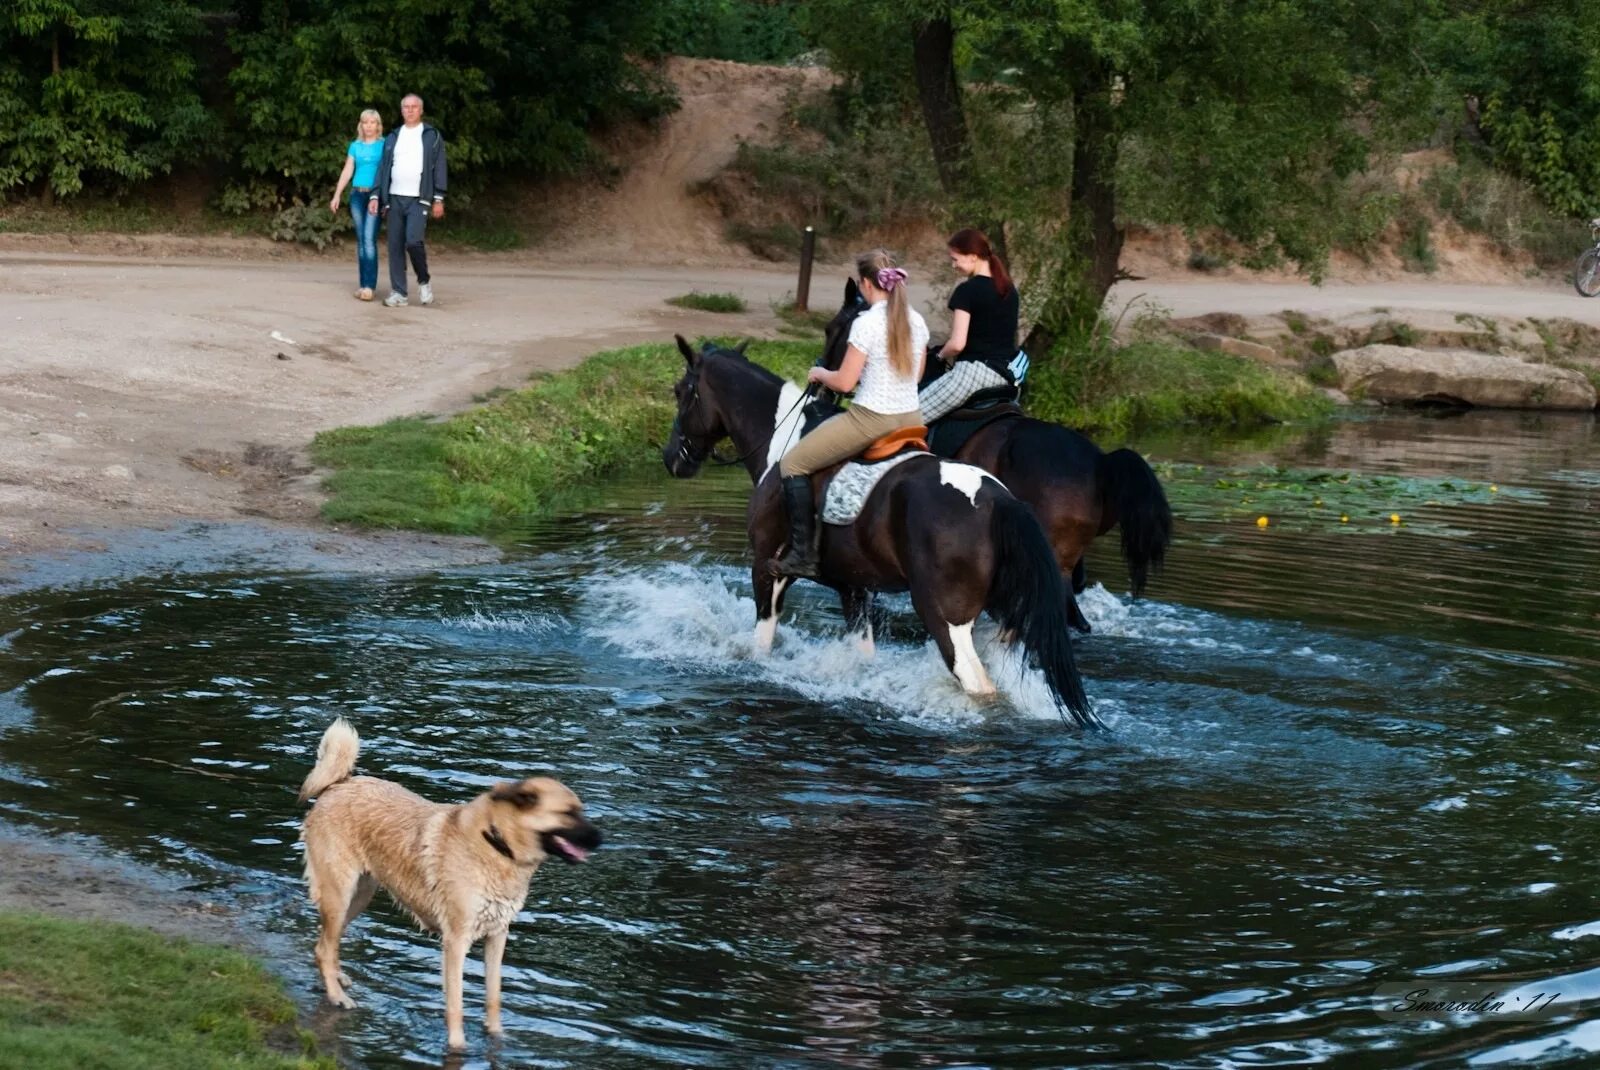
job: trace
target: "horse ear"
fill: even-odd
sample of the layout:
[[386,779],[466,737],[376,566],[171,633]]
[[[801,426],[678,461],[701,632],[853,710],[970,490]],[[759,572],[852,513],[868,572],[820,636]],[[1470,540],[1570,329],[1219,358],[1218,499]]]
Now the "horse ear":
[[733,350],[742,356],[744,356],[750,344],[750,339],[743,339]]
[[859,288],[854,278],[851,278],[846,281],[844,292],[844,304],[849,305],[857,302],[860,298],[860,293]]
[[692,367],[696,364],[699,358],[697,354],[682,335],[674,335],[679,350],[684,357],[688,365]]

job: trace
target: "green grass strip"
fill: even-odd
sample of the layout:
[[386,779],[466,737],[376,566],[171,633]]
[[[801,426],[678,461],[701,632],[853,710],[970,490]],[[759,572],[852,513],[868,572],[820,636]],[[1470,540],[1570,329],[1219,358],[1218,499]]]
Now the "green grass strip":
[[295,1026],[295,1009],[272,974],[246,956],[226,949],[168,939],[144,930],[114,924],[76,922],[25,913],[0,912],[0,1066],[38,1070],[80,1070],[91,1067],[124,1070],[209,1070],[222,1066],[247,1070],[334,1070],[333,1060],[315,1057],[312,1037]]
[[1159,341],[1144,341],[1092,354],[1066,354],[1046,362],[1035,362],[1026,403],[1032,415],[1060,422],[1094,436],[1112,439],[1154,430],[1188,427],[1248,428],[1267,424],[1325,420],[1335,407],[1302,376],[1264,366],[1250,359]]
[[666,303],[679,307],[717,313],[733,313],[744,312],[747,307],[746,302],[735,293],[706,293],[694,291],[689,293],[666,299]]
[[[557,511],[607,475],[657,465],[675,410],[672,387],[683,371],[683,360],[673,344],[652,344],[599,353],[572,369],[540,378],[526,388],[500,395],[483,405],[442,420],[417,415],[376,426],[344,428],[318,434],[311,447],[314,461],[328,469],[326,519],[379,527],[486,535]],[[1169,346],[1137,345],[1113,352],[1091,376],[1078,376],[1070,361],[1038,371],[1027,402],[1030,413],[1109,436],[1180,424],[1248,426],[1320,415],[1328,404],[1302,380],[1262,368],[1248,360]],[[799,383],[818,353],[817,342],[769,341],[752,344],[750,358]]]
[[[630,467],[657,465],[675,410],[672,388],[685,367],[677,348],[669,342],[597,353],[573,369],[542,377],[528,387],[441,421],[411,416],[373,427],[345,428],[319,434],[311,445],[314,462],[334,470],[323,485],[331,497],[324,507],[324,517],[337,522],[460,533],[486,533],[553,512],[586,485]],[[814,343],[768,342],[751,346],[751,357],[792,379],[800,379],[817,355]]]

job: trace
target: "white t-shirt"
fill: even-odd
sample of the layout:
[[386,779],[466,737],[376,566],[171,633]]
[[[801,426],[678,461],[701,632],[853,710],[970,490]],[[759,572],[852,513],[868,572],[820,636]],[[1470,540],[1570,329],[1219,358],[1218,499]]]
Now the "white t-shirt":
[[867,358],[855,394],[855,403],[878,414],[896,415],[919,410],[917,384],[923,358],[929,339],[929,331],[923,318],[915,309],[908,309],[913,367],[907,375],[897,374],[890,360],[888,342],[887,299],[876,303],[854,320],[849,335],[849,343],[864,352]]
[[390,191],[391,195],[419,197],[423,165],[422,124],[418,123],[415,127],[401,126],[398,132],[393,153]]

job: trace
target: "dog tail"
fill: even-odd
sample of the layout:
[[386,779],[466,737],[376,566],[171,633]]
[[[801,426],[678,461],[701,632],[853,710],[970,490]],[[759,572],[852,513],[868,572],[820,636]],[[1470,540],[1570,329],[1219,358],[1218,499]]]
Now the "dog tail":
[[359,749],[359,738],[355,729],[341,716],[326,730],[318,747],[316,764],[299,791],[299,801],[303,804],[316,797],[332,786],[348,778],[354,770]]

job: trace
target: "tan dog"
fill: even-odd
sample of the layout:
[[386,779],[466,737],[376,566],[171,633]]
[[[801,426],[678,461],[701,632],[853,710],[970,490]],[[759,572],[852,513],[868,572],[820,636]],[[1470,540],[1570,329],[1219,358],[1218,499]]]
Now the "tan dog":
[[549,856],[580,863],[602,841],[599,832],[583,818],[580,799],[562,784],[548,777],[502,783],[464,805],[435,804],[393,783],[370,777],[352,777],[360,742],[356,731],[341,717],[327,729],[319,746],[316,765],[300,790],[300,801],[318,800],[302,827],[310,896],[321,915],[321,932],[314,956],[330,1002],[347,1009],[355,1005],[343,989],[349,982],[339,969],[339,941],[344,930],[366,907],[380,885],[425,928],[441,934],[448,1045],[464,1048],[462,989],[464,962],[471,943],[484,940],[485,1026],[492,1035],[501,1032],[500,971],[509,925],[523,906],[534,871]]

